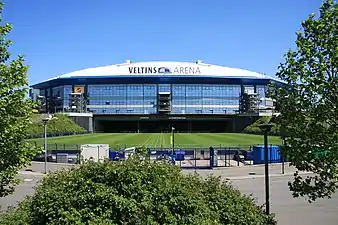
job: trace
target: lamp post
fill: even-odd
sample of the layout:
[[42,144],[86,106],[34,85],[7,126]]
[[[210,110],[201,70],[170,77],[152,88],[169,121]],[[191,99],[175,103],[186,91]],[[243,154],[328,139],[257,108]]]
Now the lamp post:
[[[282,163],[282,174],[286,173],[285,172],[285,168],[284,165],[285,161],[284,154],[283,156],[282,151],[280,151],[280,155]],[[285,136],[286,135],[282,134],[282,146],[280,147],[284,147],[285,145]]]
[[270,215],[270,202],[269,198],[270,194],[269,185],[269,176],[268,157],[268,133],[271,129],[273,125],[271,124],[261,124],[263,125],[259,125],[259,127],[264,133],[264,152],[265,170],[265,194],[266,214]]
[[45,174],[47,174],[47,163],[48,159],[47,146],[47,122],[51,120],[57,119],[58,118],[51,116],[53,115],[48,115],[48,116],[42,119],[44,126],[44,148],[45,156],[44,154],[45,166],[44,164],[45,168]]
[[175,152],[174,148],[175,146],[175,142],[174,133],[175,129],[173,126],[171,130],[172,130],[172,153],[174,156]]

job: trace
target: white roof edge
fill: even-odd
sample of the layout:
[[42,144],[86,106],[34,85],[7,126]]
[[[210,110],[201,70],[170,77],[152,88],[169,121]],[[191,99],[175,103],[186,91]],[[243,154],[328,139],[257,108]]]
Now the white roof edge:
[[[127,60],[123,63],[96,67],[77,70],[69,73],[46,80],[40,83],[57,79],[77,77],[91,77],[89,78],[104,76],[136,76],[148,75],[146,76],[170,75],[195,76],[228,78],[269,79],[279,82],[286,83],[278,78],[267,76],[267,75],[243,69],[229,67],[212,64],[208,64],[204,63],[200,60],[193,62],[167,61],[134,62]],[[168,68],[169,70],[163,73],[158,71],[158,69]],[[156,71],[150,69],[157,67]],[[171,73],[165,73],[169,71]]]

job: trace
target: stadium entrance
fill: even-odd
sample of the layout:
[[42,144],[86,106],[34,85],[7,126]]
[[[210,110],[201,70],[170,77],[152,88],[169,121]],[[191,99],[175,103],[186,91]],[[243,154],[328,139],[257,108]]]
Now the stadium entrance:
[[232,132],[232,122],[231,118],[209,117],[205,118],[197,117],[158,117],[133,117],[131,116],[127,118],[125,117],[101,116],[97,116],[94,118],[95,128],[95,132],[114,133],[126,132],[127,133],[148,133],[171,132],[171,127],[175,127],[175,132],[189,133],[198,132]]

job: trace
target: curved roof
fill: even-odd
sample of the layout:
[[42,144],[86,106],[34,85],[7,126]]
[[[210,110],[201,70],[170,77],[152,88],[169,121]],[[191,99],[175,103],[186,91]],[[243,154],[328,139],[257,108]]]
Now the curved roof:
[[[122,78],[139,77],[147,77],[158,76],[173,77],[218,78],[226,78],[249,79],[272,80],[279,82],[283,82],[281,80],[259,73],[241,69],[222,66],[202,63],[201,61],[193,62],[158,61],[144,62],[132,62],[126,59],[125,63],[98,67],[79,70],[46,80],[39,84],[55,80],[62,80],[74,78],[114,78],[118,77]],[[32,86],[39,85],[36,84]]]
[[61,78],[84,77],[111,76],[128,76],[133,75],[137,76],[144,75],[177,75],[200,76],[225,77],[232,78],[230,77],[239,78],[265,78],[272,79],[272,78],[260,73],[250,71],[246,70],[202,63],[200,60],[195,63],[189,62],[157,61],[149,62],[130,62],[128,59],[125,63],[98,67],[79,70],[56,77],[51,79]]

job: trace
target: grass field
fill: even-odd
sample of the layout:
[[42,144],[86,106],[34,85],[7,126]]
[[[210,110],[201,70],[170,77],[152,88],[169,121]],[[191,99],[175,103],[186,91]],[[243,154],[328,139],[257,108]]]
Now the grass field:
[[[119,146],[124,147],[142,146],[151,147],[159,147],[168,148],[172,146],[171,143],[170,133],[132,133],[128,134],[122,133],[102,133],[98,134],[90,134],[70,136],[48,138],[48,145],[54,144],[61,145],[101,144],[107,144],[111,147]],[[263,144],[263,136],[246,134],[222,133],[175,133],[175,146],[188,148],[189,147],[201,147],[218,146],[228,147],[245,146]],[[278,137],[269,137],[269,144],[280,144],[282,140]],[[30,141],[34,141],[39,145],[43,145],[43,139],[33,139]]]

